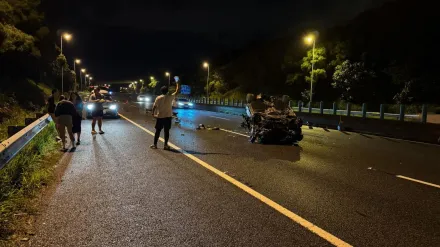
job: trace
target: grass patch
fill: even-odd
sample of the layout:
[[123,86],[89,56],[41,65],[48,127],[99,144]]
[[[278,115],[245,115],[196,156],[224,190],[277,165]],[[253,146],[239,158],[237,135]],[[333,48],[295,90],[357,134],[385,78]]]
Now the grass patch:
[[53,122],[43,130],[10,162],[0,171],[0,246],[14,245],[14,242],[18,240],[18,236],[33,235],[30,233],[26,232],[25,222],[29,217],[37,212],[33,199],[39,194],[39,190],[54,180],[54,166],[61,156],[58,150],[58,144],[55,140],[56,132]]

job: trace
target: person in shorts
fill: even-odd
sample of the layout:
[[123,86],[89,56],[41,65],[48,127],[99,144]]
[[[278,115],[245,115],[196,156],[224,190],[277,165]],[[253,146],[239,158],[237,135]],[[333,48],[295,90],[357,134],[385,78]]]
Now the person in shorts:
[[103,95],[99,92],[99,88],[95,88],[92,94],[89,99],[89,103],[90,102],[96,103],[92,111],[92,118],[93,116],[92,125],[92,135],[94,135],[98,133],[98,132],[95,131],[96,122],[98,122],[99,133],[99,134],[103,134],[105,133],[102,129],[102,120],[104,113],[103,100],[104,102],[104,95]]
[[158,96],[155,101],[153,105],[152,112],[153,115],[156,119],[156,123],[155,128],[156,130],[154,138],[154,144],[149,147],[153,149],[157,149],[157,145],[160,135],[162,129],[164,129],[164,140],[165,138],[164,147],[165,150],[170,150],[168,143],[169,137],[169,133],[172,123],[172,114],[173,116],[172,107],[174,99],[179,90],[179,84],[177,81],[176,91],[172,94],[168,94],[168,87],[164,86],[161,89],[162,95]]
[[77,113],[73,118],[73,125],[72,132],[77,135],[77,139],[76,145],[80,145],[81,129],[81,124],[83,117],[83,101],[79,94],[76,92],[71,92],[69,101],[73,104],[75,108]]
[[57,140],[60,140],[59,135],[60,135],[59,132],[58,127],[57,120],[55,116],[55,108],[56,110],[55,98],[57,97],[58,91],[57,89],[53,89],[52,92],[52,94],[48,97],[47,104],[47,109],[48,113],[51,117],[52,121],[54,121],[57,133],[58,133]]
[[66,99],[64,95],[60,95],[60,100],[56,107],[55,111],[55,115],[57,119],[59,128],[60,135],[63,147],[63,150],[66,150],[66,139],[65,134],[66,128],[72,144],[72,148],[75,148],[75,139],[72,131],[73,123],[73,117],[77,115],[76,109],[72,103]]

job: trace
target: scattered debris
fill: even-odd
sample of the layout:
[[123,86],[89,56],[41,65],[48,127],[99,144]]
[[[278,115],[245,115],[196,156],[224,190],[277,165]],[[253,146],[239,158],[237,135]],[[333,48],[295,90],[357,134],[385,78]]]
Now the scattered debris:
[[186,134],[182,133],[181,136],[184,136]]
[[216,130],[220,130],[220,128],[218,127],[214,127],[211,129]]
[[29,238],[25,237],[26,238],[22,238],[21,241],[29,241]]

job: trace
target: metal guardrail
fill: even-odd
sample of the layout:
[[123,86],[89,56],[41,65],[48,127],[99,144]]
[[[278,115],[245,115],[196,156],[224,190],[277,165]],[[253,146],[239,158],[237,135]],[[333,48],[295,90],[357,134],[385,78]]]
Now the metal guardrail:
[[[393,119],[403,121],[408,120],[406,121],[419,122],[426,123],[426,106],[423,106],[422,113],[420,114],[405,114],[405,107],[401,105],[400,109],[400,113],[371,112],[369,112],[363,107],[362,111],[354,111],[348,108],[346,109],[326,109],[322,107],[322,101],[320,108],[311,108],[302,105],[301,107],[291,105],[292,101],[290,101],[289,104],[295,111],[300,112],[306,112],[320,114],[335,115],[356,116],[366,118]],[[211,99],[201,98],[189,98],[190,101],[197,104],[206,105],[213,105],[238,108],[243,108],[245,104],[243,100],[236,100],[209,98]],[[381,104],[381,106],[381,112],[383,109]]]
[[27,126],[23,129],[15,134],[11,137],[0,144],[0,169],[1,169],[22,150],[29,142],[49,124],[52,118],[47,114],[42,117],[38,119],[31,124]]

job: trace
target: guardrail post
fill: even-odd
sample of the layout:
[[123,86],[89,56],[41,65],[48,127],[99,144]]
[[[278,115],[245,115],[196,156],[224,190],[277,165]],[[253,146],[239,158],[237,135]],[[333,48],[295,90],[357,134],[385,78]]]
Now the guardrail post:
[[351,114],[351,104],[349,101],[347,104],[347,116],[349,117]]
[[324,110],[323,105],[324,107],[324,103],[322,100],[320,103],[320,113],[321,115],[324,114]]
[[363,103],[362,106],[362,118],[364,118],[364,120],[367,116],[367,107],[366,103]]
[[12,137],[14,135],[26,127],[27,126],[8,126],[7,133],[8,131],[8,138]]
[[400,108],[399,119],[400,121],[404,121],[405,111],[405,105],[401,104],[400,103]]
[[337,106],[336,102],[333,102],[333,115],[337,115]]
[[309,110],[308,108],[309,113],[312,113],[312,102],[309,102]]
[[302,101],[298,101],[298,112],[302,112],[302,105],[303,105]]
[[25,118],[25,126],[27,126],[31,124],[39,118]]
[[384,104],[380,104],[380,120],[383,120],[384,118]]
[[422,105],[422,116],[421,121],[422,123],[426,123],[427,121],[427,107],[424,103],[424,105]]

